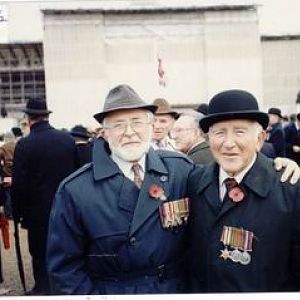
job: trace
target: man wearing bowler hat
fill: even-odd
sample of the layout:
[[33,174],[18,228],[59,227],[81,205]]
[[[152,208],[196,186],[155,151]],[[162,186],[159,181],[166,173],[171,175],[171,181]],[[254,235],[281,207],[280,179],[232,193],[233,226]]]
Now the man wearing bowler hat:
[[208,115],[200,120],[200,126],[204,132],[208,134],[210,146],[216,162],[202,169],[197,169],[189,181],[189,192],[191,196],[190,221],[190,236],[191,252],[189,265],[191,274],[190,287],[192,292],[256,292],[295,291],[300,289],[300,182],[293,186],[285,182],[281,182],[280,174],[273,169],[272,160],[259,153],[268,123],[268,114],[259,111],[257,101],[253,95],[243,90],[228,90],[215,95],[209,103]]
[[14,218],[21,223],[28,231],[28,239],[29,251],[32,258],[33,273],[35,284],[32,290],[27,293],[30,295],[46,295],[50,293],[49,283],[46,268],[45,256],[46,252],[46,242],[50,209],[56,190],[61,180],[75,170],[76,164],[76,149],[74,140],[69,134],[55,129],[49,124],[48,118],[51,111],[47,109],[46,100],[38,98],[32,98],[28,100],[24,113],[30,128],[30,133],[26,137],[22,138],[17,142],[14,154],[13,165],[12,201]]
[[281,157],[285,157],[286,155],[286,147],[285,136],[283,128],[281,122],[282,117],[281,112],[281,110],[277,108],[270,108],[268,111],[269,121],[269,125],[267,129],[268,137],[267,142],[271,143],[274,147],[276,156]]
[[103,111],[94,115],[97,121],[103,125],[105,139],[99,139],[94,142],[92,163],[83,167],[65,180],[57,192],[52,210],[49,226],[47,261],[50,278],[54,292],[60,294],[128,294],[173,293],[181,291],[182,275],[182,265],[185,255],[185,233],[189,210],[189,204],[186,195],[188,174],[194,169],[193,163],[186,157],[176,152],[156,150],[150,147],[155,112],[158,106],[146,104],[133,89],[127,85],[120,85],[110,90],[105,100]]

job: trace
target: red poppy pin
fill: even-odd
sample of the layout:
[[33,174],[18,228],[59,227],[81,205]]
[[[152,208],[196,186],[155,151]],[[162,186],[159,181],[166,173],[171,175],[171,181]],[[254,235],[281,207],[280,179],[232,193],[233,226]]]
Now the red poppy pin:
[[242,201],[244,199],[245,195],[245,193],[243,189],[239,187],[235,187],[233,188],[229,191],[228,196],[232,201],[236,203]]
[[164,192],[163,188],[155,184],[154,184],[152,185],[151,185],[148,192],[149,192],[150,197],[154,198],[158,200],[164,201],[167,200],[167,199]]

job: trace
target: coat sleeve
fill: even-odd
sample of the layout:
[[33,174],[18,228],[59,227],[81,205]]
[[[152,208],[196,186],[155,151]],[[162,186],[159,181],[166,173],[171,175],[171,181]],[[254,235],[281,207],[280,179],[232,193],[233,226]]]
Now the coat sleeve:
[[300,187],[298,187],[297,192],[295,199],[295,208],[293,218],[294,222],[293,227],[293,241],[292,248],[291,263],[291,267],[292,273],[291,271],[292,285],[292,290],[295,290],[300,291]]
[[50,216],[47,246],[47,265],[51,286],[55,294],[101,294],[95,287],[85,271],[85,236],[83,227],[81,226],[80,215],[70,193],[66,191],[66,188],[62,185],[58,190],[56,194]]
[[25,142],[22,138],[16,145],[14,153],[13,161],[12,174],[12,186],[11,190],[12,202],[13,214],[14,218],[18,221],[22,221],[22,220],[26,214],[26,210],[28,207],[29,196],[28,193],[29,188],[29,184],[28,180],[30,175],[29,166],[30,163],[29,160],[28,150]]

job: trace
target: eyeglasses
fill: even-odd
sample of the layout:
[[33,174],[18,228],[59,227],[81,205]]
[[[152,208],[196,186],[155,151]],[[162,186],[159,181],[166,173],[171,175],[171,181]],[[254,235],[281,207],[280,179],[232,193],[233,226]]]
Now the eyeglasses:
[[190,130],[194,130],[196,128],[173,128],[172,130],[171,128],[170,135],[172,139],[176,134],[180,134],[186,131]]
[[140,132],[142,131],[147,127],[145,126],[151,123],[149,121],[137,120],[133,120],[135,121],[127,122],[120,122],[104,126],[105,129],[109,129],[115,131],[115,132],[120,134],[124,134],[127,129],[128,126],[130,126],[134,132]]

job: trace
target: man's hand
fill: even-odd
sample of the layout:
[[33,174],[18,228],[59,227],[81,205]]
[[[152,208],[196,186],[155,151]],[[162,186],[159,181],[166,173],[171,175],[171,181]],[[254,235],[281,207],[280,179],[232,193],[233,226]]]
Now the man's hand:
[[298,180],[300,176],[300,169],[297,164],[297,163],[287,158],[284,158],[278,157],[274,159],[275,169],[278,171],[282,169],[283,168],[285,168],[281,178],[281,182],[286,182],[289,178],[289,182],[292,184],[295,184]]

